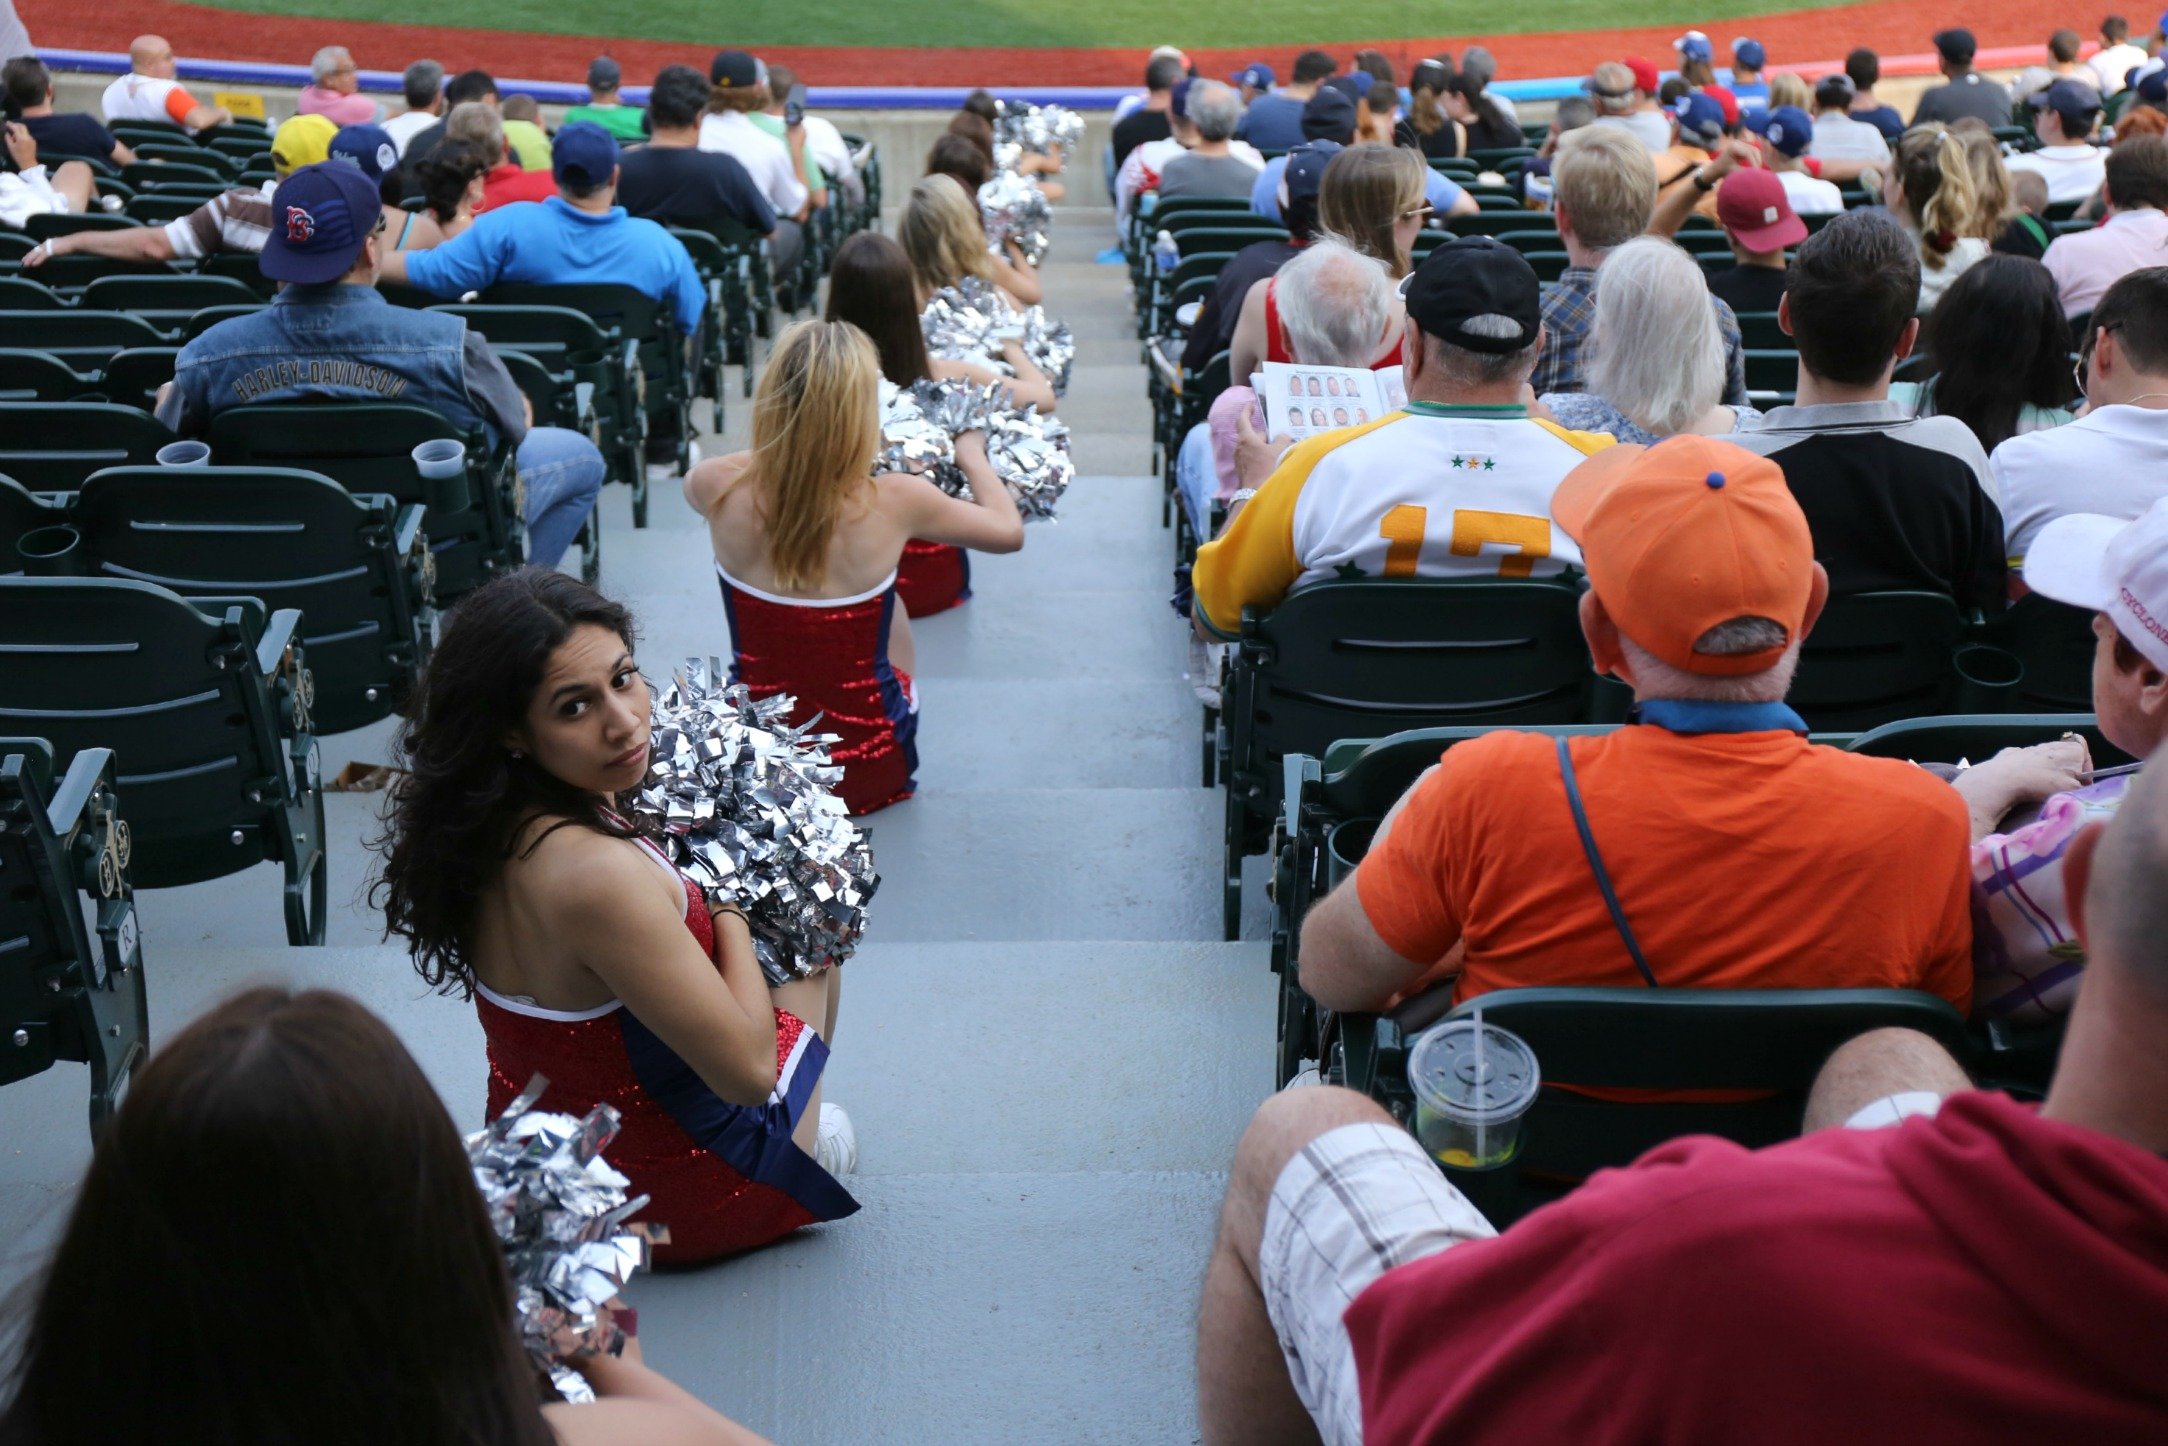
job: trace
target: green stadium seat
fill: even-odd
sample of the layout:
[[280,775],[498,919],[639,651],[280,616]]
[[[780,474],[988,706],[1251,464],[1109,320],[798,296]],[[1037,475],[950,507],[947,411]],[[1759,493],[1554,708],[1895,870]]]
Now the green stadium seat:
[[[485,435],[463,433],[432,410],[396,403],[276,403],[233,408],[214,416],[207,437],[217,463],[230,466],[287,467],[322,473],[355,494],[383,494],[399,502],[426,505],[438,600],[446,603],[524,561],[523,526],[516,499],[516,476],[508,450],[493,454]],[[410,456],[415,445],[440,438],[464,442],[469,461],[465,476],[442,483],[421,478]]]
[[[170,345],[171,334],[137,317],[122,313],[69,309],[58,311],[30,310],[0,310],[0,347],[40,350],[55,356],[79,372],[86,374],[100,370],[115,353],[130,347]],[[8,440],[0,437],[0,447]]]
[[129,867],[130,831],[119,815],[112,752],[97,747],[78,751],[56,785],[51,746],[42,739],[0,739],[0,877],[14,882],[0,893],[0,1027],[11,1043],[0,1055],[0,1084],[28,1078],[65,1059],[89,1065],[89,1124],[94,1135],[113,1111],[148,1047],[148,1007]]
[[[1623,1166],[1660,1144],[1689,1135],[1713,1135],[1753,1149],[1796,1137],[1807,1093],[1831,1052],[1850,1039],[1880,1028],[1915,1029],[1965,1059],[1971,1050],[1964,1020],[1947,1000],[1910,990],[1727,990],[1611,988],[1536,988],[1491,991],[1452,1009],[1445,1019],[1469,1019],[1479,1007],[1486,1023],[1509,1030],[1530,1045],[1546,1084],[1522,1124],[1516,1157],[1492,1170],[1441,1169],[1501,1229],[1600,1169]],[[1414,1106],[1405,1071],[1413,1033],[1390,1017],[1349,1015],[1340,1018],[1341,1080],[1408,1119]],[[1561,1084],[1598,1089],[1753,1092],[1760,1097],[1736,1102],[1616,1102],[1552,1087]]]
[[0,402],[0,473],[36,490],[73,489],[92,473],[105,467],[152,463],[159,448],[177,439],[170,430],[142,410],[105,403],[78,402]]
[[1796,351],[1792,338],[1780,328],[1775,312],[1741,312],[1735,314],[1740,327],[1743,347],[1750,350],[1769,351]]
[[2024,674],[2009,695],[2009,706],[2019,711],[2091,712],[2092,708],[2092,671],[2096,645],[2091,612],[2034,593],[2013,603],[2001,617],[1991,620],[1981,631],[1981,636],[2016,655]]
[[19,275],[0,276],[0,310],[15,311],[59,310],[69,306],[68,300],[40,281]]
[[115,404],[148,411],[153,407],[157,391],[173,378],[179,350],[176,346],[128,348],[114,354],[96,377],[85,385],[86,399],[93,394]]
[[84,392],[88,385],[86,379],[50,353],[24,348],[0,348],[0,402],[54,402],[72,400]]
[[23,567],[17,545],[21,537],[30,532],[63,521],[65,516],[12,478],[0,476],[0,576],[22,575]]
[[239,305],[257,307],[263,298],[252,288],[238,279],[210,274],[177,274],[171,275],[119,276],[100,278],[82,289],[78,304],[85,309],[136,313],[191,314],[204,308]]
[[136,886],[165,888],[226,876],[268,859],[281,865],[288,942],[322,943],[328,883],[318,756],[308,713],[309,687],[294,612],[267,613],[254,598],[188,600],[147,582],[41,575],[0,582],[0,729],[36,728],[66,763],[85,750],[111,749],[116,758],[118,790],[129,825]]
[[1951,599],[1940,593],[1893,591],[1833,597],[1804,643],[1789,701],[1816,732],[1858,733],[1892,721],[1952,712],[1991,712],[2012,694],[2020,671],[2018,660],[2006,650],[1981,642],[1965,642],[1965,623]]
[[23,230],[35,240],[42,241],[82,232],[135,229],[139,223],[127,216],[94,211],[87,213],[36,213],[27,219]]
[[753,327],[747,276],[744,270],[749,258],[727,247],[709,231],[673,226],[669,229],[685,248],[709,293],[708,319],[694,347],[699,369],[694,385],[695,395],[712,401],[712,429],[719,433],[725,429],[724,374],[735,336],[738,356],[748,356]]
[[70,521],[81,536],[89,575],[129,578],[156,584],[188,598],[252,595],[273,611],[298,611],[313,686],[310,713],[319,737],[379,721],[403,705],[427,660],[434,629],[434,567],[423,530],[425,508],[379,495],[354,495],[320,474],[282,468],[154,467],[115,468],[90,477],[72,503]]
[[[479,298],[484,304],[514,306],[559,306],[586,314],[606,332],[614,329],[624,344],[635,344],[645,383],[645,398],[650,448],[659,442],[675,446],[675,463],[681,472],[689,465],[692,430],[690,412],[696,374],[689,348],[693,339],[682,335],[668,306],[630,287],[610,285],[554,286],[503,284],[491,288]],[[635,489],[634,526],[646,526],[645,483]]]
[[631,487],[636,526],[646,525],[648,488],[644,451],[645,419],[638,397],[638,345],[613,329],[606,329],[584,312],[567,306],[534,304],[439,305],[431,308],[461,317],[497,350],[525,352],[549,372],[572,398],[569,413],[563,400],[553,399],[553,414],[560,417],[579,414],[579,388],[585,388],[595,427],[594,439],[610,465],[610,478]]
[[135,313],[147,317],[177,317],[179,336],[183,342],[190,341],[224,321],[260,311],[270,303],[261,299],[206,306],[186,312],[162,313]]
[[1238,935],[1242,857],[1262,850],[1266,830],[1281,806],[1282,760],[1287,754],[1319,755],[1335,740],[1441,725],[1577,723],[1591,721],[1608,696],[1599,692],[1580,629],[1577,587],[1563,581],[1368,580],[1317,584],[1294,591],[1268,614],[1246,609],[1223,691],[1220,774],[1226,793],[1223,929],[1228,940]]

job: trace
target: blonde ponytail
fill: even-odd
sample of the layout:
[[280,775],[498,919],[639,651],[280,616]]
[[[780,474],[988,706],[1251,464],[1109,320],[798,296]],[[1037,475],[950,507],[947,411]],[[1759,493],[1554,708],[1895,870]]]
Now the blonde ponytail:
[[1938,124],[1912,128],[1900,139],[1894,161],[1901,192],[1919,233],[1923,268],[1941,271],[1959,239],[1978,230],[1980,198],[1962,139]]
[[854,325],[806,320],[781,335],[761,375],[754,405],[751,473],[764,511],[769,557],[779,585],[785,591],[811,590],[823,582],[834,529],[851,494],[867,484],[878,449],[879,357],[870,339]]

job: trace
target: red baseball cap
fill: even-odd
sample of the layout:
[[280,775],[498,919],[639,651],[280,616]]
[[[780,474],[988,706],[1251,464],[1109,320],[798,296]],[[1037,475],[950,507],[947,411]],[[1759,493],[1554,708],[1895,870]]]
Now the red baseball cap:
[[1657,67],[1644,57],[1625,57],[1622,63],[1633,73],[1635,86],[1650,96],[1655,96],[1660,88],[1660,77]]
[[1712,84],[1700,87],[1701,93],[1716,101],[1722,112],[1724,125],[1728,129],[1734,128],[1739,124],[1741,113],[1736,95],[1727,87]]
[[1552,497],[1552,518],[1580,547],[1591,586],[1619,630],[1654,656],[1682,670],[1705,676],[1736,676],[1764,671],[1779,662],[1783,646],[1740,655],[1697,654],[1693,644],[1712,628],[1741,617],[1769,618],[1785,630],[1787,647],[1803,635],[1807,617],[1827,592],[1817,572],[1809,526],[1777,463],[1716,438],[1682,433],[1648,447],[1620,444],[1593,455],[1568,473]]
[[1717,191],[1716,208],[1718,220],[1743,249],[1760,252],[1775,251],[1800,244],[1808,234],[1807,226],[1793,211],[1780,178],[1772,171],[1757,168],[1736,170],[1721,181]]

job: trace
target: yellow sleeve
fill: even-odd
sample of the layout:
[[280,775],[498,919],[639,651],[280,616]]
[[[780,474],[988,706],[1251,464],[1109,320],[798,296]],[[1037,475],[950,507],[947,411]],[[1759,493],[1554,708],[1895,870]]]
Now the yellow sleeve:
[[1577,431],[1564,428],[1551,421],[1540,418],[1531,418],[1539,426],[1586,456],[1616,445],[1616,438],[1609,434]]
[[1330,450],[1329,438],[1315,438],[1292,449],[1218,538],[1199,547],[1191,573],[1196,613],[1209,628],[1226,635],[1239,634],[1244,607],[1277,605],[1303,571],[1293,549],[1294,510],[1302,487],[1318,460]]

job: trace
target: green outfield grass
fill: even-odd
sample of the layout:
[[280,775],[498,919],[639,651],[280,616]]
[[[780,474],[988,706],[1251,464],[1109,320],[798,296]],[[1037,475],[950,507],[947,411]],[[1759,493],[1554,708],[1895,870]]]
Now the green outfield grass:
[[[1728,17],[1769,12],[1770,0],[1656,0],[1625,7],[1613,0],[1552,0],[1540,6],[1504,7],[1491,0],[1379,0],[1336,6],[1311,0],[1237,0],[1230,4],[1171,6],[1164,0],[723,0],[647,0],[559,0],[544,6],[525,0],[470,0],[442,8],[403,0],[217,0],[221,8],[259,13],[717,44],[848,46],[1146,47],[1161,43],[1239,49],[1247,45],[1332,44],[1398,38],[1667,25],[1707,27]],[[1847,0],[1792,0],[1787,9],[1824,8]]]

